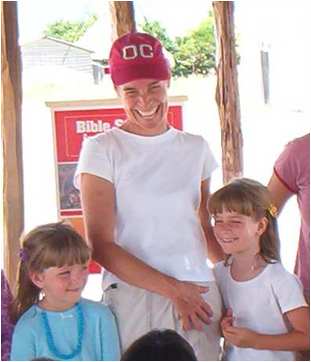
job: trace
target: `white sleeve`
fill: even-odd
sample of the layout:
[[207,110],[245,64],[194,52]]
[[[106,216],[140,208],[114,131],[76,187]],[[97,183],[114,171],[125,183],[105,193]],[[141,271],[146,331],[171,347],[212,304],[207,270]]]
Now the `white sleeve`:
[[211,177],[212,173],[218,166],[217,162],[207,142],[203,139],[203,161],[202,180],[203,180],[207,179]]
[[79,189],[80,187],[80,176],[82,173],[86,173],[101,177],[113,183],[113,174],[112,161],[109,155],[109,149],[108,145],[105,145],[104,138],[99,139],[96,135],[95,137],[87,137],[83,142],[77,167],[74,177],[74,186]]
[[281,267],[276,269],[277,275],[274,275],[272,285],[273,291],[283,314],[291,310],[304,306],[308,306],[304,298],[302,285],[300,281],[297,276],[290,273],[282,266],[278,265]]

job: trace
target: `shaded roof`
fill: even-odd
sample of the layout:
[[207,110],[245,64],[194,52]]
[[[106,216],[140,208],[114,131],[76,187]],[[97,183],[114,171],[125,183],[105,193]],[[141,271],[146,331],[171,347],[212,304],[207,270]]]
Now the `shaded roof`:
[[92,53],[94,53],[94,51],[88,48],[83,47],[79,45],[76,43],[74,43],[60,39],[48,36],[44,36],[44,37],[34,40],[30,42],[25,43],[21,45],[22,48],[31,46],[43,40],[47,40],[61,44],[66,46],[75,48],[80,50],[85,51],[91,54]]

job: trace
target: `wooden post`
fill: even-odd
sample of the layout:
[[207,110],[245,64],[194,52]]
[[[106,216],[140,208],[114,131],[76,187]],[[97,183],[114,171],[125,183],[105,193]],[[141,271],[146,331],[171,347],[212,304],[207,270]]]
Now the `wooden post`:
[[216,100],[218,107],[221,129],[222,155],[223,181],[226,184],[231,178],[243,175],[243,153],[242,155],[243,142],[240,121],[240,112],[239,95],[237,75],[237,66],[235,46],[234,27],[234,1],[214,1],[213,4],[217,34],[217,48],[218,56],[217,77]]
[[112,41],[125,34],[136,30],[133,1],[110,1],[109,3],[111,15],[112,23]]
[[19,239],[24,227],[23,167],[22,164],[22,138],[21,115],[21,98],[22,93],[21,80],[21,57],[18,39],[17,2],[13,1],[3,1],[1,4],[1,54],[2,68],[1,101],[3,164],[3,213],[4,265],[5,273],[12,289],[14,289],[16,276],[19,248]]

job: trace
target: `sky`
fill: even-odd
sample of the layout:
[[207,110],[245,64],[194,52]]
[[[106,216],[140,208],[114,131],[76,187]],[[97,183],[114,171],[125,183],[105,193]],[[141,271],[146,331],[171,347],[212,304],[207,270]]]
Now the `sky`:
[[[266,0],[256,1],[239,0],[235,2],[235,21],[237,32],[247,29],[255,40],[262,41],[268,44],[277,38],[278,43],[284,47],[290,47],[294,42],[299,48],[305,41],[309,42],[310,26],[308,17],[311,12],[311,2],[307,0],[287,1],[270,1]],[[101,15],[104,20],[110,25],[109,2],[104,0],[18,0],[18,17],[20,32],[20,44],[40,38],[48,24],[62,19],[74,21],[86,19],[91,14]],[[211,8],[212,1],[202,0],[194,0],[190,3],[177,0],[134,0],[136,24],[140,25],[145,17],[151,20],[159,20],[171,37],[184,34],[199,24],[206,16]],[[252,25],[262,19],[261,23],[256,28]]]
[[[38,39],[48,24],[60,19],[71,20],[82,20],[92,13],[103,14],[108,12],[108,1],[98,0],[48,0],[44,1],[38,0],[18,0],[18,14],[20,30],[20,39],[21,43],[27,42],[33,40]],[[198,0],[194,1],[191,7],[191,16],[189,16],[189,3],[172,0],[168,1],[164,0],[134,0],[135,16],[137,24],[142,23],[144,17],[155,20],[160,20],[167,30],[170,36],[180,35],[190,29],[194,27],[206,16],[211,5],[211,1]],[[176,9],[178,9],[178,16],[176,16]]]
[[[108,7],[108,1],[102,0],[34,0],[19,0],[18,3],[20,27],[24,35],[28,37],[39,35],[46,25],[56,20],[64,19],[69,20],[80,20],[93,13],[99,13],[107,11]],[[151,19],[160,20],[171,35],[178,35],[197,25],[206,15],[211,7],[211,1],[201,0],[193,0],[190,8],[189,3],[176,0],[134,0],[135,14],[137,23],[141,22],[144,16]],[[294,18],[297,10],[301,9],[300,17],[306,17],[310,13],[311,7],[309,0],[288,1],[269,1],[265,0],[258,2],[249,2],[245,0],[234,1],[236,10],[235,14],[239,21],[243,20],[247,21],[245,14],[251,22],[254,17],[265,14],[265,17],[280,20],[293,14],[292,23],[288,23],[289,28],[293,26],[300,20]],[[267,23],[267,31],[269,31],[269,20]]]
[[[265,48],[269,49],[271,54],[271,68],[275,63],[273,75],[278,78],[277,82],[281,83],[284,76],[291,85],[291,89],[278,89],[278,94],[282,93],[282,99],[296,97],[299,102],[305,105],[309,103],[308,93],[305,90],[308,78],[311,82],[311,73],[309,65],[311,61],[310,33],[309,16],[311,12],[311,1],[307,0],[285,1],[272,1],[266,0],[258,1],[236,0],[235,5],[235,21],[237,37],[241,53],[245,48],[251,54]],[[62,19],[72,21],[83,20],[94,13],[100,16],[102,21],[97,23],[97,27],[86,39],[82,39],[77,45],[93,50],[98,54],[103,54],[109,52],[111,41],[103,43],[102,39],[111,38],[111,31],[109,7],[108,1],[100,0],[18,0],[18,16],[20,31],[20,40],[21,44],[40,38],[48,24]],[[200,0],[194,0],[190,3],[177,0],[134,0],[135,17],[137,25],[142,24],[144,17],[150,20],[159,20],[161,25],[166,29],[170,37],[181,36],[197,26],[207,15],[212,5],[212,1]],[[99,32],[103,29],[103,35]]]

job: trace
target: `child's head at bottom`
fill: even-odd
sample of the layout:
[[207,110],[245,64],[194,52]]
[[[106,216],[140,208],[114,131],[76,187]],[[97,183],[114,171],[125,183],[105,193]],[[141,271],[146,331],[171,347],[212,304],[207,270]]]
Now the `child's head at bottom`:
[[153,330],[134,341],[130,347],[125,352],[122,356],[121,360],[127,361],[131,361],[135,360],[140,361],[146,360],[167,361],[196,361],[197,359],[191,345],[181,336],[173,330],[167,329],[162,330]]
[[[276,216],[276,208],[273,206],[270,194],[267,187],[254,180],[245,178],[238,178],[233,180],[221,188],[211,195],[208,201],[208,209],[211,216],[216,238],[227,256],[227,258],[236,251],[240,253],[242,245],[241,240],[249,238],[249,247],[258,248],[258,253],[267,262],[274,260],[280,260],[279,250],[280,246]],[[243,243],[246,248],[248,243]]]
[[13,317],[16,319],[32,305],[41,302],[40,297],[42,292],[44,303],[49,303],[47,309],[56,310],[74,305],[79,299],[83,288],[87,280],[87,264],[90,258],[90,250],[85,241],[71,226],[62,222],[57,222],[39,226],[32,230],[22,238],[22,243],[20,253],[20,259],[17,284],[17,294],[13,308]]

